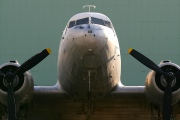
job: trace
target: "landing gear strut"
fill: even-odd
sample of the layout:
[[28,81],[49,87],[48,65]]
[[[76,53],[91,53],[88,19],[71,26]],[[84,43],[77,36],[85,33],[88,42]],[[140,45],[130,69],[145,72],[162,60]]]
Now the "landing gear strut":
[[[161,115],[161,110],[159,108],[152,105],[150,105],[151,109],[151,120],[163,120],[162,116]],[[175,120],[175,116],[171,114],[171,116],[170,120]]]

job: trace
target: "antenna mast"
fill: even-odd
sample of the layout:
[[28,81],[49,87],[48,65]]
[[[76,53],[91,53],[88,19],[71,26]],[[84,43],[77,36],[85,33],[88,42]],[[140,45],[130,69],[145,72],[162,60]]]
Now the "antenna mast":
[[92,6],[95,10],[96,6],[92,5],[85,5],[84,4],[83,9],[86,7],[90,8],[89,9],[89,13]]

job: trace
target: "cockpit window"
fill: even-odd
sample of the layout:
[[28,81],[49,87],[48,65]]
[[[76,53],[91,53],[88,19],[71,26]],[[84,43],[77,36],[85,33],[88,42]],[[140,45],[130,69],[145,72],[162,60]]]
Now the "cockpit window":
[[71,21],[69,24],[68,28],[74,27],[75,25],[75,21]]
[[97,24],[104,25],[104,21],[101,19],[96,18],[92,17],[91,18],[91,23],[93,24]]
[[92,17],[91,18],[91,23],[94,24],[98,24],[109,27],[110,28],[112,28],[111,23],[111,22],[100,19]]
[[76,21],[76,25],[87,24],[89,23],[89,18],[82,18],[84,19],[80,19]]
[[106,26],[110,28],[112,28],[111,23],[108,21],[104,21],[105,25]]
[[[91,23],[93,24],[97,24],[109,27],[110,28],[112,28],[111,22],[110,21],[106,21],[98,18],[92,17],[91,18]],[[78,25],[84,24],[88,24],[89,22],[89,18],[88,17],[86,18],[80,19],[76,21],[73,21],[69,22],[69,24],[68,28],[71,28]]]

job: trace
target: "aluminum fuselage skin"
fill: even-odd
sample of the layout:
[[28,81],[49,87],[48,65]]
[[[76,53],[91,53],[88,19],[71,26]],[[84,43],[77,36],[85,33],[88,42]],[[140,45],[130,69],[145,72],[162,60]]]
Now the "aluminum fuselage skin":
[[[121,70],[120,50],[117,36],[113,27],[111,28],[102,25],[89,23],[76,26],[70,28],[66,27],[63,33],[62,38],[60,43],[58,59],[58,82],[65,91],[73,96],[82,98],[86,98],[89,96],[93,98],[101,97],[105,95],[109,92],[119,83]],[[90,17],[94,14],[84,13],[84,15]],[[99,16],[95,13],[96,16],[101,17],[102,14]]]

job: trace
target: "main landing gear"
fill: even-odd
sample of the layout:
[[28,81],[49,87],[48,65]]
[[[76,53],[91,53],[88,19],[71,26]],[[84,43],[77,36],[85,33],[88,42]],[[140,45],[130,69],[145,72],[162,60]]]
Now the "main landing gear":
[[[151,120],[163,120],[162,115],[160,114],[162,114],[160,109],[157,107],[152,106],[154,105],[150,105],[151,109]],[[175,115],[171,114],[171,116],[170,120],[175,120]]]

